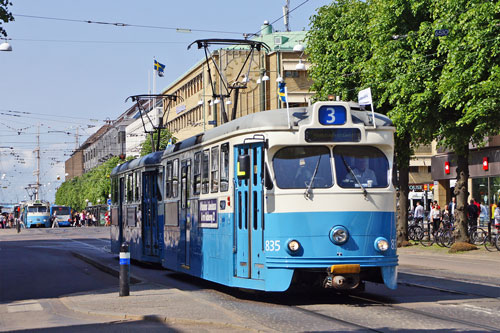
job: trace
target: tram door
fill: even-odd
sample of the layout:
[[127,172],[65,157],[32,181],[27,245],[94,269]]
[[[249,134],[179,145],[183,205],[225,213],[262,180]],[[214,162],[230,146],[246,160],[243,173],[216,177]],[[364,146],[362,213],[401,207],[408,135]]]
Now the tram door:
[[252,143],[250,144],[236,145],[234,149],[235,209],[235,247],[236,251],[235,258],[235,275],[238,277],[256,279],[263,279],[261,272],[264,267],[263,220],[263,143]]
[[158,226],[157,206],[158,202],[158,190],[157,183],[158,173],[149,171],[151,172],[144,172],[142,182],[142,228],[143,250],[144,255],[153,256],[159,256],[160,252],[159,242],[161,241],[159,238],[160,234]]
[[119,232],[119,236],[118,240],[119,240],[118,248],[120,248],[122,243],[124,242],[124,230],[126,223],[124,223],[124,219],[126,215],[124,212],[125,207],[124,202],[125,194],[125,186],[124,177],[120,177],[119,180],[119,187],[118,210]]
[[185,160],[181,162],[181,190],[180,213],[179,219],[180,231],[180,262],[183,267],[188,268],[190,267],[190,233],[192,225],[192,217],[190,211],[190,201],[189,203],[190,190],[191,160]]

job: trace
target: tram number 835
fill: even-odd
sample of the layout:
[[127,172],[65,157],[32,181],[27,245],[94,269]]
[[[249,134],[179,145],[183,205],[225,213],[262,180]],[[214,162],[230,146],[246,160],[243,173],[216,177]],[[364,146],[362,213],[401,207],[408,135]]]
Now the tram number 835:
[[265,251],[268,252],[279,251],[281,247],[280,246],[280,240],[266,240],[265,243]]

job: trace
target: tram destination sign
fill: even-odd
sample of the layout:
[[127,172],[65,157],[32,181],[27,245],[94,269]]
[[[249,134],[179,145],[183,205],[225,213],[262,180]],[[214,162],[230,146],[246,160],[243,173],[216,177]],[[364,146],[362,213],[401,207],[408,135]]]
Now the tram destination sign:
[[305,138],[306,142],[360,142],[361,138],[361,133],[359,129],[355,128],[322,128],[318,129],[307,129],[305,132]]

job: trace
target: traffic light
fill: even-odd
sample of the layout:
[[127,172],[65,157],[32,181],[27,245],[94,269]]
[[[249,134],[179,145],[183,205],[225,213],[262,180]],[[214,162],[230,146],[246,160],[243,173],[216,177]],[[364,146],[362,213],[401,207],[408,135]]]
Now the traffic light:
[[444,168],[445,174],[450,174],[450,165],[448,161],[446,161],[444,165]]
[[483,170],[487,171],[489,168],[489,164],[488,157],[483,157]]

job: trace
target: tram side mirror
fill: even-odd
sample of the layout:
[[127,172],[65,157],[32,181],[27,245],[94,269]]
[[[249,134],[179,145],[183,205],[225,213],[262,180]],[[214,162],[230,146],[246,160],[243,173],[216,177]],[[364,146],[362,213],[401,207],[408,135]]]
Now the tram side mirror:
[[243,155],[239,155],[238,157],[237,168],[237,175],[238,179],[248,179],[250,176],[250,156],[247,154]]
[[264,185],[267,190],[269,190],[273,189],[273,183],[268,167],[267,163],[265,164],[264,175]]

